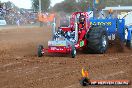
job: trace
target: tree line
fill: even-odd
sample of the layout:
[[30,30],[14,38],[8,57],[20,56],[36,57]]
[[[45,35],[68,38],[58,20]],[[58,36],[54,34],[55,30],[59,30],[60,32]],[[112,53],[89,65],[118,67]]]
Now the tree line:
[[[58,11],[63,11],[67,13],[70,13],[76,11],[87,11],[89,7],[90,10],[92,10],[93,3],[92,1],[94,0],[64,0],[63,2],[59,3],[58,3],[53,7],[50,6],[51,2],[51,0],[41,0],[42,11],[55,11],[60,12]],[[117,5],[126,6],[131,6],[132,4],[132,0],[99,0],[98,6],[97,4],[96,7],[97,9],[101,9],[107,6],[119,6]],[[32,0],[32,6],[34,10],[35,8],[35,11],[38,11],[39,7],[39,0]]]

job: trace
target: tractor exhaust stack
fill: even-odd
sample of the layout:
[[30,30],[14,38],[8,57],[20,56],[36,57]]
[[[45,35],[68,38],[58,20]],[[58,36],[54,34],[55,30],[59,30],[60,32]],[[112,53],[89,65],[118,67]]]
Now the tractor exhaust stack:
[[55,17],[52,25],[52,41],[54,39],[54,35],[56,31],[56,22],[54,21],[56,21]]

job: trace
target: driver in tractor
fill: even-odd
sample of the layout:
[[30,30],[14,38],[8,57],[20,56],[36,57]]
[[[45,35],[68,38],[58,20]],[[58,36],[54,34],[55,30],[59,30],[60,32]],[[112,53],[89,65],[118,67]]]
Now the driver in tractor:
[[86,33],[86,30],[85,25],[86,27],[85,20],[85,16],[82,14],[80,14],[78,25],[79,33],[80,37],[79,35],[79,41],[81,41],[84,37]]

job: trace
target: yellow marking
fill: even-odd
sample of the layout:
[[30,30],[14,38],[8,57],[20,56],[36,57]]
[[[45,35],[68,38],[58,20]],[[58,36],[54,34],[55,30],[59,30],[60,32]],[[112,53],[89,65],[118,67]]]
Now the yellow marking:
[[103,26],[101,25],[106,26],[104,25],[108,26],[111,26],[112,24],[112,22],[90,22],[90,25],[96,25]]
[[88,77],[88,71],[84,71],[84,69],[82,69],[82,76],[84,77]]
[[56,46],[66,46],[63,44],[56,44]]

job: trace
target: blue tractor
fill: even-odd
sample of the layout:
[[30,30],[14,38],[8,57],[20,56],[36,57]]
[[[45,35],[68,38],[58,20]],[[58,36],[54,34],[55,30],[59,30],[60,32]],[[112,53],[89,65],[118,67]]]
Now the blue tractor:
[[[123,18],[125,17],[123,17],[120,19],[116,17],[117,18],[113,18],[112,15],[112,10],[110,9],[109,15],[107,17],[103,18],[96,18],[94,15],[95,14],[93,10],[93,17],[90,19],[90,25],[93,26],[92,28],[100,29],[101,26],[103,30],[104,29],[105,29],[107,33],[108,40],[114,41],[115,40],[116,42],[116,39],[120,40],[120,44],[124,44],[125,42],[126,46],[129,46],[127,47],[132,48],[132,25],[125,25],[125,21],[127,21]],[[95,42],[93,41],[97,38],[92,37],[94,38],[91,38],[91,39],[93,43],[93,45],[89,47],[96,47],[94,46],[93,46]],[[103,16],[105,15],[103,14],[102,14]],[[94,32],[96,33],[95,30]]]

